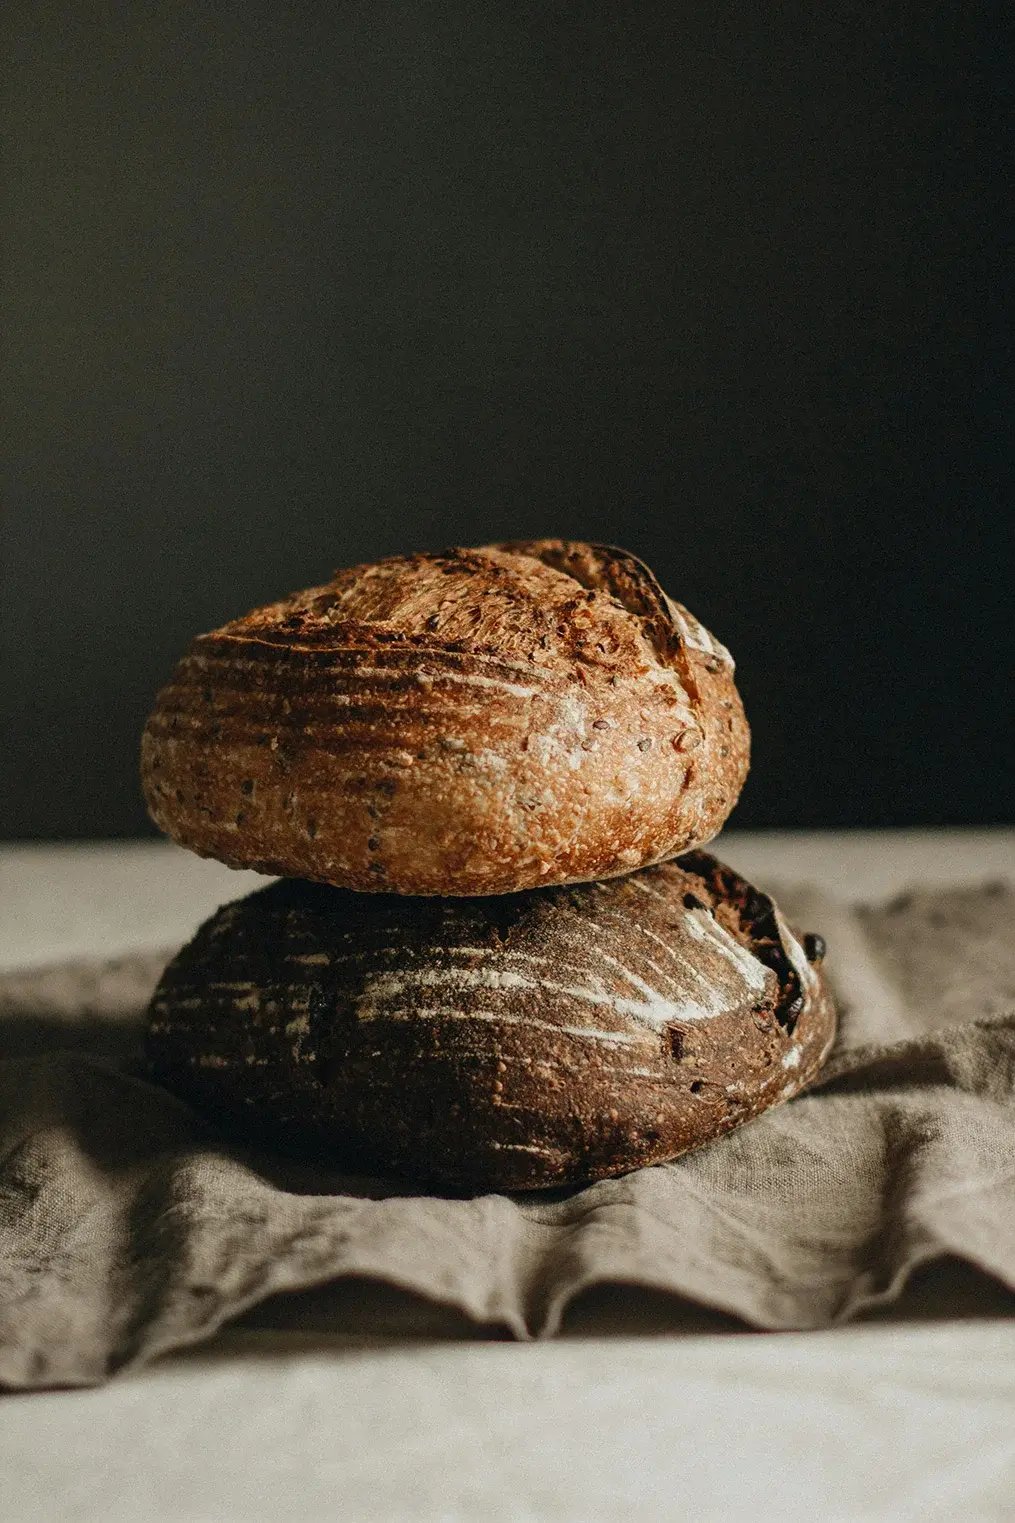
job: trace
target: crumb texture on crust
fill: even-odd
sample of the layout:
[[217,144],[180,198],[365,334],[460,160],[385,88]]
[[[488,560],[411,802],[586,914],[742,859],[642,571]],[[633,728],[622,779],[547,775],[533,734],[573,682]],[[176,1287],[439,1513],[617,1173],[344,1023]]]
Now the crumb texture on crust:
[[147,1049],[156,1076],[216,1119],[262,1130],[285,1146],[454,1188],[532,1189],[581,1183],[676,1157],[796,1094],[813,1079],[832,1041],[835,1013],[817,961],[810,961],[771,900],[702,852],[607,882],[500,897],[441,901],[364,895],[286,880],[221,909],[167,968],[150,1006]]
[[335,573],[330,582],[254,611],[195,641],[158,697],[142,741],[142,782],[155,823],[187,847],[230,863],[365,891],[427,895],[497,894],[624,873],[711,839],[731,811],[747,773],[750,739],[728,652],[664,593],[648,569],[624,551],[572,542],[542,541],[396,558]]

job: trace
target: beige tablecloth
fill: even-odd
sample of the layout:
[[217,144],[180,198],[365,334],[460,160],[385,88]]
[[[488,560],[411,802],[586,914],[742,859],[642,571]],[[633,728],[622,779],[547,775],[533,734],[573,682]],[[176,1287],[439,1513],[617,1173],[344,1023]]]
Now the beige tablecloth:
[[[420,1307],[409,1298],[378,1303],[355,1281],[327,1304],[290,1297],[261,1308],[260,1320],[342,1328],[344,1336],[236,1332],[209,1355],[195,1354],[86,1395],[9,1398],[0,1421],[0,1460],[16,1518],[157,1517],[613,1517],[638,1504],[656,1516],[770,1516],[805,1516],[824,1499],[826,1516],[951,1516],[958,1501],[967,1515],[1005,1517],[1012,1460],[1011,1322],[1002,1321],[855,1329],[762,1341],[720,1335],[721,1321],[641,1293],[633,1323],[631,1294],[606,1290],[572,1308],[570,1329],[583,1335],[539,1349],[481,1343],[408,1343]],[[876,980],[893,1020],[907,1020],[908,997],[890,1008],[899,981],[916,990],[927,961],[918,936],[891,935],[879,943]],[[911,1028],[925,1068],[919,1088],[943,1081],[970,1099],[968,1054],[958,1060]],[[951,1023],[969,1026],[969,978],[948,977],[955,960],[942,956],[927,988]],[[1004,1313],[1008,1304],[996,1285],[971,1274],[950,1283],[968,1309]],[[852,1081],[843,1073],[827,1093],[786,1108],[853,1103]],[[877,1081],[884,1096],[899,1086],[898,1065],[868,1053]],[[379,1318],[397,1340],[362,1342]],[[871,923],[846,915],[869,951]],[[461,1333],[461,1326],[435,1318],[427,1330]],[[750,843],[730,859],[750,871]],[[103,1020],[95,1036],[117,1040]],[[631,1340],[632,1325],[654,1335]],[[839,929],[840,956],[851,955]],[[859,1047],[868,1033],[853,1025]]]

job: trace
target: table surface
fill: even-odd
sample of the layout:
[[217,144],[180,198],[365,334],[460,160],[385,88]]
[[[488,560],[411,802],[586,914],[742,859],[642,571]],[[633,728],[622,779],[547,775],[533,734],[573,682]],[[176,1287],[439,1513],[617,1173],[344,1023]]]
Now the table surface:
[[[370,1288],[348,1287],[330,1315],[279,1316],[288,1326],[234,1327],[207,1345],[92,1391],[9,1396],[0,1401],[0,1517],[7,1523],[232,1520],[511,1519],[728,1518],[1015,1518],[1015,1323],[1013,1299],[963,1271],[932,1273],[894,1313],[862,1325],[806,1334],[762,1334],[732,1329],[692,1309],[613,1293],[575,1317],[557,1342],[523,1345],[488,1338],[361,1331]],[[14,967],[177,944],[218,904],[262,881],[153,842],[0,847],[0,966]],[[1015,877],[1015,831],[724,834],[716,849],[759,883],[808,882],[850,899],[878,900],[915,883],[946,885]]]

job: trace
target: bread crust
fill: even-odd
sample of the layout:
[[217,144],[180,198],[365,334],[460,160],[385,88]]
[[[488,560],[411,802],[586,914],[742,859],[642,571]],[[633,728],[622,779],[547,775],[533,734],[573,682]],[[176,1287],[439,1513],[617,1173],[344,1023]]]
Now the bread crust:
[[331,582],[260,609],[195,640],[158,697],[142,738],[141,772],[146,801],[156,825],[187,847],[232,865],[365,891],[419,895],[484,895],[607,877],[665,859],[714,837],[736,802],[749,766],[749,733],[728,652],[670,598],[636,557],[609,547],[549,540],[401,557],[336,573]]
[[208,1114],[330,1163],[403,1175],[445,1188],[526,1190],[578,1184],[674,1158],[797,1094],[814,1078],[832,1043],[836,1013],[822,973],[820,938],[797,939],[771,900],[703,852],[625,878],[512,896],[451,901],[368,896],[283,880],[220,910],[168,966],[151,1003],[146,1047],[154,1075]]

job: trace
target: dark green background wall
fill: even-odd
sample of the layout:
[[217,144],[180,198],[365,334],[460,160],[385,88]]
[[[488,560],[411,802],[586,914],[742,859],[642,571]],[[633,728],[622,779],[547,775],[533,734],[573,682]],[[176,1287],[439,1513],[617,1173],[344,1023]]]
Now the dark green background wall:
[[1001,38],[978,6],[465,5],[460,3],[172,4],[15,5],[6,13],[3,627],[0,833],[31,836],[131,833],[147,828],[135,781],[136,740],[151,696],[190,634],[343,564],[401,550],[550,533],[610,539],[636,549],[735,651],[756,739],[754,771],[736,820],[743,826],[988,821],[1010,814],[1011,760],[997,740],[1009,598],[999,576],[1010,531],[1010,417],[1001,379],[1009,330],[1001,299],[1001,237],[1006,196]]

